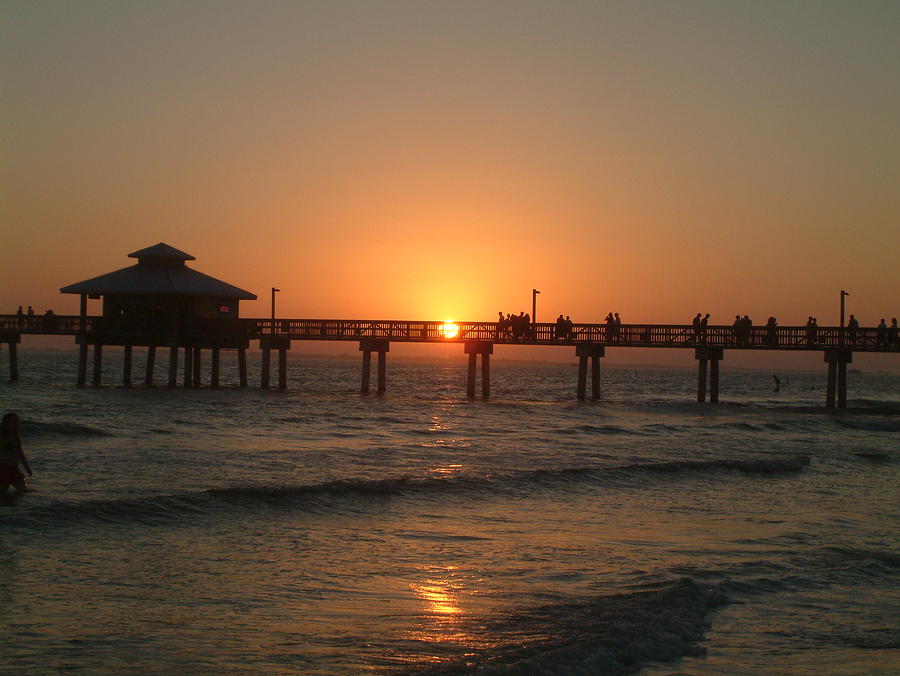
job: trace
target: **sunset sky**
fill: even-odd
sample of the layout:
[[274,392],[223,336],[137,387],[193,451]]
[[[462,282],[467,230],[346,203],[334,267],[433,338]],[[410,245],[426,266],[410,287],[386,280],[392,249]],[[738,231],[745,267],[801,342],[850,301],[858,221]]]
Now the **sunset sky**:
[[279,315],[297,317],[492,320],[498,311],[530,311],[531,288],[540,288],[539,320],[566,313],[576,321],[598,321],[612,309],[627,322],[687,323],[696,312],[710,312],[716,324],[747,312],[760,325],[772,313],[782,325],[801,324],[813,313],[822,325],[837,324],[839,289],[849,290],[848,308],[865,326],[900,314],[900,77],[900,2],[767,2],[299,1],[2,1],[0,44],[0,218],[3,224],[1,312],[14,312],[19,304],[75,314],[79,299],[59,294],[59,287],[134,263],[125,254],[161,241],[195,255],[194,268],[258,294],[261,300],[242,304],[242,316],[267,316],[270,286],[280,288]]

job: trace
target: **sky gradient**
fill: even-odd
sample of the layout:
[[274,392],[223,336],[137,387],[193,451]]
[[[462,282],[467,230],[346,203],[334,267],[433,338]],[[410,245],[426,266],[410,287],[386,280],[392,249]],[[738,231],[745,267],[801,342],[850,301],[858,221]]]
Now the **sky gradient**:
[[259,294],[260,301],[241,304],[243,316],[267,316],[269,287],[280,287],[279,315],[298,317],[492,320],[498,312],[530,311],[531,288],[540,288],[539,320],[569,313],[575,321],[599,321],[611,310],[628,322],[687,323],[696,312],[710,312],[712,323],[729,323],[737,312],[762,323],[772,313],[782,325],[803,324],[812,313],[822,326],[838,323],[838,290],[849,289],[848,309],[866,326],[898,314],[900,231],[900,2],[349,2],[166,2],[3,2],[0,40],[0,215],[4,228],[0,309],[10,313],[20,304],[75,314],[78,297],[59,295],[59,287],[128,265],[127,253],[162,241],[195,255],[194,268]]

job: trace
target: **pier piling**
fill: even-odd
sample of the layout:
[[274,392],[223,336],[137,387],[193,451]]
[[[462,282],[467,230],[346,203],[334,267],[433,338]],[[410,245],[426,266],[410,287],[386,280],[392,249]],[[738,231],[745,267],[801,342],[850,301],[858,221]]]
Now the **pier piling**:
[[123,370],[122,383],[124,387],[130,387],[132,378],[131,374],[132,370],[133,354],[133,349],[131,345],[125,345],[123,348]]
[[101,385],[102,361],[102,343],[95,343],[94,346],[93,372],[92,383],[95,387]]
[[481,376],[482,392],[482,397],[487,399],[490,395],[490,356],[493,352],[493,342],[472,340],[464,342],[464,353],[468,355],[467,390],[467,397],[471,398],[475,398],[475,384],[477,368],[477,360],[479,355],[481,355],[482,363],[482,372]]
[[219,388],[220,368],[220,348],[213,348],[211,356],[211,375],[210,386],[213,388]]
[[576,345],[576,355],[579,360],[577,394],[578,400],[584,400],[586,396],[587,372],[588,359],[590,358],[591,364],[591,395],[592,400],[597,400],[600,396],[600,359],[605,356],[605,346],[593,343],[584,343]]
[[360,390],[361,394],[368,394],[369,390],[371,371],[371,356],[372,352],[377,352],[377,394],[384,394],[386,390],[386,355],[390,348],[389,340],[377,338],[365,338],[360,340],[359,345],[359,349],[362,353],[362,369],[361,386]]
[[156,353],[156,345],[150,345],[147,349],[145,373],[144,382],[145,386],[152,386],[154,383],[154,373]]
[[175,388],[177,385],[178,357],[178,346],[172,345],[169,349],[169,359],[168,382],[168,388]]
[[719,396],[719,363],[724,357],[724,350],[720,348],[708,347],[696,347],[695,352],[695,357],[698,361],[698,380],[697,399],[698,403],[705,403],[707,394],[707,379],[709,382],[709,403],[717,403]]
[[20,334],[11,332],[0,335],[0,344],[7,343],[8,349],[9,381],[15,383],[18,379],[18,369],[17,346],[21,339]]
[[193,348],[187,345],[184,349],[184,354],[183,377],[184,381],[183,386],[186,389],[191,389],[193,386]]
[[837,402],[837,408],[847,408],[847,365],[852,362],[853,351],[844,349],[837,349],[833,350],[825,350],[824,359],[828,366],[826,398],[826,407],[833,408]]
[[278,364],[279,372],[278,377],[279,389],[286,389],[287,385],[287,366],[286,353],[290,348],[291,339],[275,336],[260,338],[260,347],[262,351],[261,372],[261,389],[268,389],[270,381],[271,351],[274,349],[278,351]]

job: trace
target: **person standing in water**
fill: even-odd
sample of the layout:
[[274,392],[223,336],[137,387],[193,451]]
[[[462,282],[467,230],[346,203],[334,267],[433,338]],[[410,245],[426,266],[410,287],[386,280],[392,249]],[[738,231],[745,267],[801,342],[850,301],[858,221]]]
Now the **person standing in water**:
[[19,494],[30,490],[22,473],[19,469],[20,462],[30,477],[33,474],[22,449],[19,428],[19,416],[13,412],[7,412],[0,422],[0,497],[8,492],[8,486],[12,485]]

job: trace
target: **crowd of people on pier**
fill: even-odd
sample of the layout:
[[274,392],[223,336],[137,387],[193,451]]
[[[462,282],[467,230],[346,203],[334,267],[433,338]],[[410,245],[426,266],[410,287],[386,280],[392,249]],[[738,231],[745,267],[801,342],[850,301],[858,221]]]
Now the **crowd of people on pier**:
[[[749,315],[735,315],[731,328],[731,334],[737,344],[743,346],[763,345],[768,346],[779,346],[778,322],[776,316],[770,316],[762,327],[754,325]],[[498,312],[497,339],[528,340],[537,338],[536,326],[527,312],[521,312],[517,315]],[[637,333],[623,334],[621,314],[610,311],[600,324],[605,327],[604,338],[606,343],[629,342]],[[883,317],[876,328],[875,345],[879,347],[899,346],[898,319],[893,317],[889,326]],[[692,319],[688,339],[690,343],[701,345],[706,343],[709,337],[710,314],[698,312]],[[574,323],[569,315],[559,314],[550,333],[550,340],[567,341],[575,338]],[[858,345],[862,331],[856,317],[852,313],[846,327],[846,341],[848,345]],[[814,346],[820,335],[817,319],[809,315],[806,325],[805,340],[810,347]],[[650,339],[646,328],[638,337],[645,340]],[[721,338],[721,326],[719,332]]]
[[533,329],[530,315],[524,311],[516,315],[507,313],[504,318],[504,315],[502,311],[498,313],[498,337],[515,340],[523,340],[533,338]]

